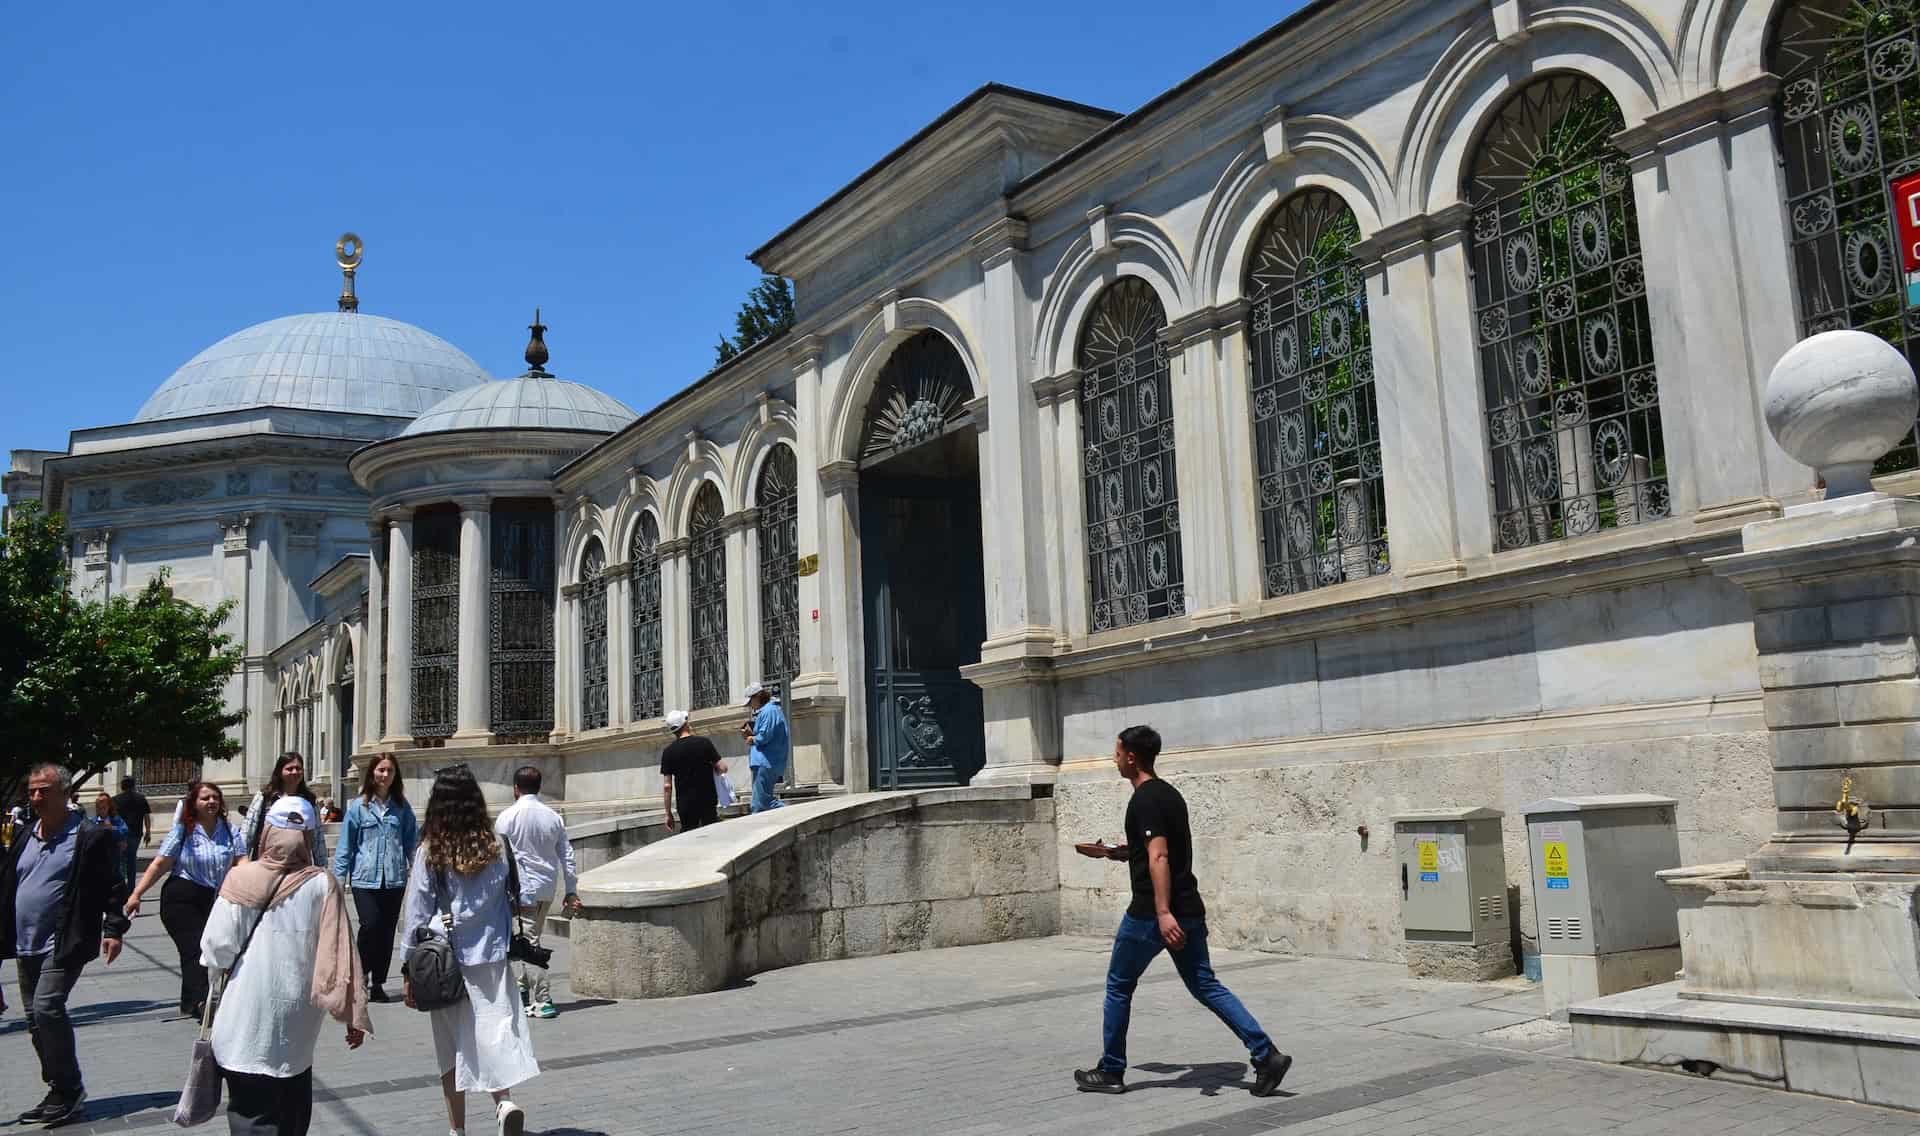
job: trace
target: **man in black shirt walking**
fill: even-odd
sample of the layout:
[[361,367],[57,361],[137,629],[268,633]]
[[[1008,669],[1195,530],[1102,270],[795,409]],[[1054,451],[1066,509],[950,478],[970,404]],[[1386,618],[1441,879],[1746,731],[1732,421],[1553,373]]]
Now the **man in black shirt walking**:
[[138,878],[135,872],[139,848],[151,842],[151,821],[152,809],[147,797],[137,791],[135,777],[126,775],[120,782],[121,792],[112,798],[117,814],[127,826],[128,838],[122,853],[123,861],[122,865],[123,873],[130,885]]
[[[715,776],[727,769],[720,755],[709,739],[692,734],[686,711],[672,711],[664,720],[677,737],[663,752],[661,766],[666,823],[669,831],[690,830],[714,823],[717,819],[718,795]],[[675,813],[676,794],[678,798],[678,824]]]
[[1256,1079],[1251,1093],[1264,1097],[1276,1093],[1293,1060],[1278,1050],[1238,998],[1217,979],[1210,964],[1206,943],[1205,910],[1192,869],[1192,842],[1186,805],[1180,793],[1155,775],[1154,766],[1161,749],[1161,737],[1149,726],[1133,726],[1119,734],[1113,755],[1118,772],[1135,788],[1124,819],[1133,899],[1115,936],[1106,987],[1103,1024],[1104,1052],[1097,1067],[1074,1072],[1080,1091],[1118,1093],[1125,1091],[1126,1043],[1133,992],[1148,965],[1165,947],[1190,994],[1213,1011],[1248,1048]]

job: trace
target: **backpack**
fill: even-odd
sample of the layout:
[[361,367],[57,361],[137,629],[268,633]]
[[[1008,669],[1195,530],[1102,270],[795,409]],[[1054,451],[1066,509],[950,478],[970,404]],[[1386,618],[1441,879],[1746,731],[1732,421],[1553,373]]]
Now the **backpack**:
[[[431,1011],[456,1005],[467,998],[467,990],[455,949],[449,937],[436,931],[430,922],[415,932],[414,946],[402,969],[402,975],[411,985],[415,1007],[422,1011]],[[517,867],[511,847],[504,837],[499,837],[508,866],[509,882],[509,928],[511,932],[513,896],[517,895]],[[449,896],[447,915],[451,924],[450,891],[446,887],[444,870],[436,871],[436,890]]]

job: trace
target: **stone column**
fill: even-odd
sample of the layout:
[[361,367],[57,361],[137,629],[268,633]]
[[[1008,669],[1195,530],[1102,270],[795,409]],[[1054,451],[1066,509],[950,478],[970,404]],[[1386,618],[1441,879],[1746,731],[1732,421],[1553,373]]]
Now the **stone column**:
[[[816,697],[835,697],[842,712],[840,743],[827,755],[831,777],[852,792],[864,792],[870,784],[866,747],[864,648],[864,610],[859,577],[860,526],[858,474],[854,461],[840,460],[821,465],[816,472],[822,495],[818,596],[818,637],[823,671],[833,676],[833,694],[818,693]],[[811,613],[803,613],[803,628]]]
[[689,542],[686,538],[662,539],[656,546],[661,575],[662,635],[662,687],[665,712],[690,709],[690,637],[687,583]]
[[1216,377],[1222,428],[1217,441],[1222,482],[1215,490],[1222,495],[1226,528],[1234,537],[1228,569],[1229,601],[1242,613],[1254,613],[1265,598],[1259,508],[1255,477],[1254,438],[1247,332],[1250,305],[1244,300],[1220,306],[1213,312],[1212,363]]
[[[738,607],[742,614],[744,636],[740,640],[744,682],[763,682],[766,678],[762,648],[762,598],[760,588],[760,560],[758,522],[760,510],[754,507],[742,510],[739,523],[740,557],[743,565],[742,582]],[[732,550],[732,538],[730,533],[729,554]],[[730,609],[734,606],[730,599]]]
[[385,593],[385,568],[388,557],[387,524],[383,519],[369,523],[369,570],[366,620],[361,653],[356,656],[358,674],[356,688],[360,705],[356,720],[357,748],[366,751],[378,749],[384,724],[381,718],[383,682],[386,671],[384,653],[381,648],[384,616],[382,609]]
[[564,740],[572,731],[579,718],[577,686],[572,680],[573,670],[578,663],[575,635],[577,606],[572,597],[573,581],[568,573],[567,552],[571,514],[567,502],[555,499],[553,554],[556,588],[554,610],[554,659],[553,672],[554,694],[554,720],[551,735],[553,741]]
[[491,678],[490,661],[490,499],[484,496],[454,499],[460,510],[457,705],[457,729],[448,742],[453,745],[486,745],[492,742],[490,691]]
[[622,726],[632,722],[632,701],[631,688],[633,645],[630,609],[631,601],[629,581],[633,566],[630,561],[617,564],[609,564],[604,571],[608,625],[607,636],[608,672],[609,726]]
[[1056,561],[1061,582],[1060,591],[1062,599],[1060,641],[1090,634],[1088,567],[1085,513],[1086,490],[1081,421],[1081,375],[1076,369],[1047,381],[1053,386],[1055,438],[1054,451],[1058,487],[1055,531],[1058,543]]
[[748,553],[749,540],[758,516],[758,509],[742,509],[724,517],[727,590],[729,700],[737,700],[748,682],[757,681],[758,633],[750,613],[757,604],[757,595],[752,601],[748,597],[755,592],[755,565]]
[[1167,327],[1160,338],[1170,356],[1172,405],[1168,410],[1174,415],[1179,513],[1187,612],[1198,627],[1225,623],[1241,617],[1234,579],[1236,567],[1249,541],[1258,542],[1258,526],[1236,526],[1230,487],[1250,480],[1252,468],[1229,468],[1228,461],[1243,447],[1234,445],[1231,435],[1249,430],[1249,420],[1228,421],[1215,341],[1219,312],[1208,308]]
[[[250,652],[254,650],[253,622],[260,618],[258,593],[252,585],[251,560],[251,514],[229,514],[216,518],[220,530],[218,579],[220,600],[232,600],[234,606],[220,629]],[[263,663],[257,666],[245,665],[225,683],[224,698],[226,705],[250,708],[271,701]],[[248,778],[248,763],[270,762],[274,747],[264,716],[257,716],[230,731],[242,742],[243,749],[238,761],[240,778]],[[251,696],[257,692],[264,701],[257,704]]]
[[798,582],[800,672],[793,681],[794,698],[832,696],[837,694],[826,631],[830,617],[821,568],[831,536],[827,526],[825,496],[819,472],[821,450],[820,435],[825,426],[821,421],[821,342],[816,336],[805,336],[790,351],[796,391],[797,555],[805,563],[812,556],[813,571],[803,570]]
[[389,578],[388,582],[389,638],[386,665],[387,712],[382,749],[410,748],[413,744],[411,711],[412,683],[413,584],[412,567],[413,511],[410,507],[387,510]]
[[[1667,108],[1615,139],[1630,156],[1674,516],[1693,514],[1698,523],[1778,514],[1778,496],[1804,492],[1812,483],[1772,445],[1763,426],[1760,399],[1766,373],[1797,338],[1793,303],[1781,173],[1774,157],[1771,124],[1776,81],[1769,77]],[[1729,170],[1736,137],[1742,170]],[[1751,204],[1736,220],[1735,200]]]

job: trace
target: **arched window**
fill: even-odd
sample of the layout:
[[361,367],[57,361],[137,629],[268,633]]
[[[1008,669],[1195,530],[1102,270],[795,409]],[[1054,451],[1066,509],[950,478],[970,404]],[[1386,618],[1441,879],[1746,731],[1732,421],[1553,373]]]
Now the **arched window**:
[[659,536],[657,524],[652,514],[643,514],[634,528],[630,545],[631,669],[633,721],[644,721],[664,715],[662,668],[662,622],[660,568],[657,548]]
[[798,641],[797,476],[795,452],[786,445],[775,445],[766,457],[759,475],[755,499],[759,512],[758,531],[761,608],[762,680],[783,696],[799,668]]
[[[453,734],[457,726],[460,513],[454,508],[421,509],[414,517],[412,667],[412,731],[415,739],[441,739]],[[304,755],[312,756],[310,739],[304,739]]]
[[1164,308],[1150,285],[1136,277],[1125,277],[1108,287],[1092,308],[1076,354],[1083,389],[1080,400],[1092,630],[1103,631],[1181,614],[1185,611],[1177,495],[1173,409],[1167,348],[1159,338],[1167,323]]
[[1245,294],[1251,299],[1250,378],[1266,595],[1285,595],[1387,571],[1388,557],[1379,427],[1365,281],[1351,253],[1360,231],[1351,208],[1335,193],[1317,187],[1291,195],[1265,224],[1248,267]]
[[1610,142],[1624,124],[1617,102],[1595,80],[1564,73],[1530,82],[1504,104],[1477,148],[1466,192],[1471,204],[1475,333],[1479,349],[1490,445],[1494,521],[1498,548],[1506,549],[1609,529],[1667,515],[1670,508],[1659,397],[1634,196],[1626,158]]
[[[1890,180],[1920,167],[1920,4],[1913,0],[1799,0],[1782,13],[1768,68],[1783,79],[1777,114],[1800,321],[1805,335],[1850,327],[1880,335],[1913,359],[1920,358],[1920,307],[1907,304],[1890,211]],[[1875,474],[1920,466],[1913,432],[1877,464]]]
[[694,497],[689,524],[689,625],[691,629],[691,701],[694,708],[721,706],[729,703],[728,674],[726,558],[722,503],[716,486],[706,481]]
[[590,538],[582,558],[577,599],[580,611],[582,683],[581,688],[581,729],[586,730],[605,727],[609,720],[607,637],[608,622],[604,550],[598,538]]

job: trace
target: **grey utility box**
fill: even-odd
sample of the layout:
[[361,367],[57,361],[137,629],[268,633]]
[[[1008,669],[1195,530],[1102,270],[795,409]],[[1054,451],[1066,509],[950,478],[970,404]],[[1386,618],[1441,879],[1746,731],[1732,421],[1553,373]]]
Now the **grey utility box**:
[[1655,874],[1680,865],[1674,799],[1644,794],[1551,797],[1525,807],[1535,916],[1546,1004],[1553,1017],[1564,1021],[1569,1004],[1671,980],[1681,966],[1676,898]]
[[1412,811],[1393,817],[1397,874],[1409,972],[1416,976],[1475,981],[1508,976],[1514,974],[1500,810],[1488,808],[1457,808]]

